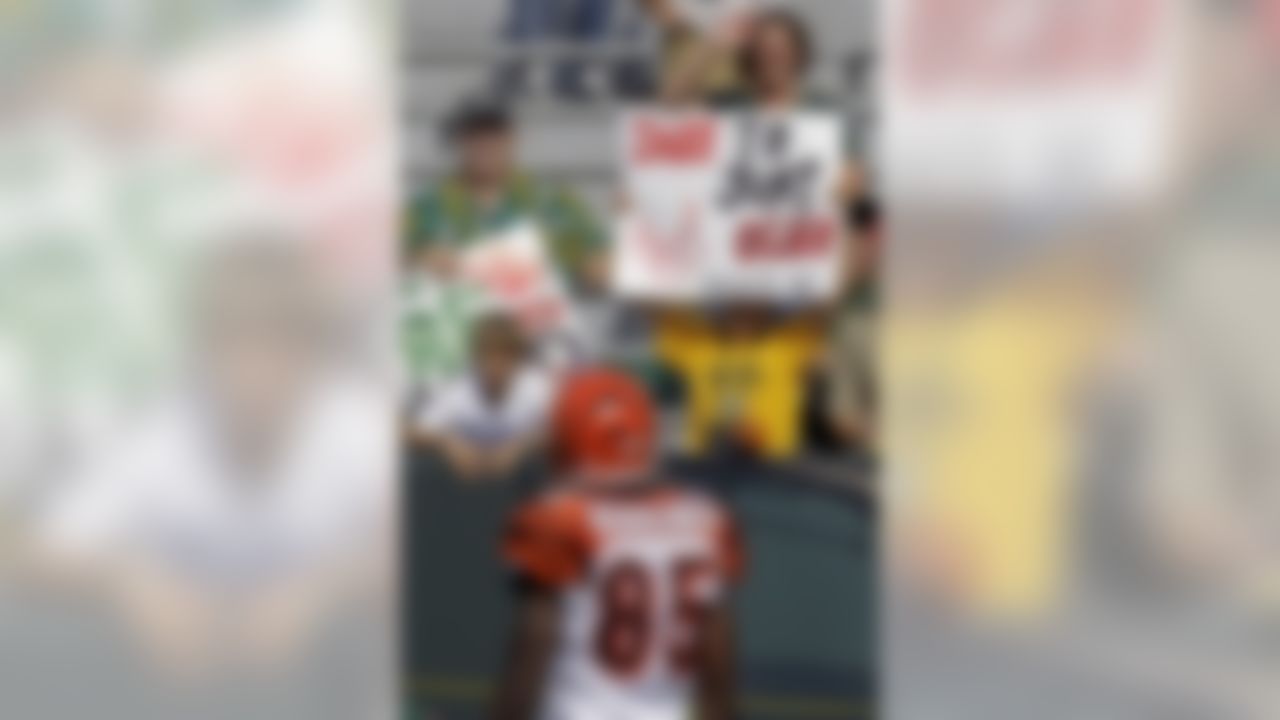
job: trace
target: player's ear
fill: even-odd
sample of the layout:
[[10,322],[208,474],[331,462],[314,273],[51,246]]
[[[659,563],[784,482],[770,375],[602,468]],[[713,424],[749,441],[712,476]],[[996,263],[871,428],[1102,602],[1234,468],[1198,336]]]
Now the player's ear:
[[746,556],[745,537],[739,524],[733,516],[726,516],[721,525],[719,536],[719,544],[720,562],[725,576],[732,582],[736,583],[744,576],[746,567]]

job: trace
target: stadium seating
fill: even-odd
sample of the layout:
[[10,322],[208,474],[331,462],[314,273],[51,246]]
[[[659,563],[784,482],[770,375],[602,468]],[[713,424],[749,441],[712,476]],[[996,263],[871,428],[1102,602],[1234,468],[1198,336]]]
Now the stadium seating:
[[[507,0],[470,0],[460,3],[437,0],[414,0],[404,4],[402,31],[402,111],[405,119],[403,146],[406,152],[406,191],[412,194],[446,171],[448,159],[438,141],[437,122],[459,98],[484,91],[497,64],[515,51],[503,43],[500,31]],[[612,122],[620,103],[606,95],[588,104],[563,104],[543,92],[520,98],[521,156],[527,169],[571,185],[602,210],[608,206],[611,182],[614,177]],[[793,0],[786,4],[809,20],[820,54],[813,73],[813,85],[825,96],[834,98],[855,127],[870,130],[871,89],[868,76],[875,19],[871,0]],[[591,49],[600,58],[631,54],[651,54],[653,40],[641,37]],[[557,50],[551,47],[520,52],[552,54]]]

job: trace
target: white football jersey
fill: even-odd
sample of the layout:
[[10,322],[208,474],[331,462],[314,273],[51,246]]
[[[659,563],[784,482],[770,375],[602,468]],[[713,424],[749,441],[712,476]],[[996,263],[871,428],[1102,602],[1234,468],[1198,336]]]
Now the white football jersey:
[[742,552],[730,514],[711,498],[690,491],[658,486],[645,492],[626,494],[565,490],[553,492],[518,511],[504,545],[508,560],[534,581],[559,588],[561,605],[560,634],[542,698],[541,720],[688,720],[692,699],[691,660],[706,608],[722,601],[727,584],[741,572]]

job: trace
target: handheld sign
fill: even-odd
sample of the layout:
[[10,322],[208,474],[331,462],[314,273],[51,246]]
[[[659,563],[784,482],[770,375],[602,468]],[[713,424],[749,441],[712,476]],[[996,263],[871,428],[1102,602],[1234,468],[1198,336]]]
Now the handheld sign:
[[568,322],[570,311],[568,295],[559,276],[549,260],[538,230],[531,224],[521,224],[509,230],[479,242],[466,250],[461,259],[461,279],[481,289],[494,305],[515,315],[527,331],[535,335],[557,330]]
[[834,296],[839,277],[842,223],[835,191],[841,163],[840,125],[835,118],[818,112],[721,114],[651,111],[632,114],[623,121],[620,137],[628,205],[617,224],[618,250],[615,254],[615,286],[624,296],[672,301],[740,299],[799,301],[818,301]]

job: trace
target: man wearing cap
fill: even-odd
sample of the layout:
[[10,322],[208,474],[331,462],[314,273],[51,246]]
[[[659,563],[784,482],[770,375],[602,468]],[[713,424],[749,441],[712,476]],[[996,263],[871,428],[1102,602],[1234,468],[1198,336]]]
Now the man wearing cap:
[[438,276],[449,276],[455,269],[459,249],[525,221],[536,223],[548,245],[546,249],[571,288],[590,291],[603,289],[607,278],[606,235],[599,222],[575,194],[518,170],[515,160],[515,127],[508,110],[491,102],[469,102],[460,107],[445,124],[445,139],[455,152],[455,172],[412,201],[408,226],[408,259]]

